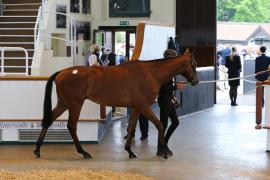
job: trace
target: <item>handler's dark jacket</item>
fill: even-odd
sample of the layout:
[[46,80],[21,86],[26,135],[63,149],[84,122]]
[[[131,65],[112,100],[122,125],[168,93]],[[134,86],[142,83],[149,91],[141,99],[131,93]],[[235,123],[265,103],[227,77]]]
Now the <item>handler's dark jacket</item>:
[[[267,70],[270,63],[270,57],[269,57],[264,54],[262,54],[262,55],[256,58],[255,61],[255,73],[262,71],[263,71]],[[266,72],[265,73],[258,75],[255,76],[256,79],[260,81],[264,81],[268,79],[269,74],[270,73]]]
[[170,101],[173,97],[173,90],[174,92],[177,88],[177,86],[175,85],[173,85],[173,81],[172,80],[162,86],[159,91],[158,98],[159,101]]

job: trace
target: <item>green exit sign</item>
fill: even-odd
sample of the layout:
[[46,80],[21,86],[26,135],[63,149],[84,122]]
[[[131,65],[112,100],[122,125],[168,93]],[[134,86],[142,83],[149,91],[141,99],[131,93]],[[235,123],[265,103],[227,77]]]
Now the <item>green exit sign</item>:
[[129,21],[120,21],[120,26],[129,26]]

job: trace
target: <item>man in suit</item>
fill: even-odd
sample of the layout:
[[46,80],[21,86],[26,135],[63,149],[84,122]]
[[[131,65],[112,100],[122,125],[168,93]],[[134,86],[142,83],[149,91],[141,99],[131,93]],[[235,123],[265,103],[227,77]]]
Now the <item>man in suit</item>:
[[[255,61],[255,73],[257,73],[261,71],[265,71],[268,70],[268,67],[270,63],[270,57],[265,55],[266,51],[266,47],[265,46],[261,46],[260,49],[261,55],[256,58]],[[269,73],[267,72],[263,73],[261,73],[255,76],[255,78],[259,81],[264,81],[268,79]],[[264,96],[264,89],[262,89],[262,96]],[[264,106],[264,97],[262,101],[263,103]]]

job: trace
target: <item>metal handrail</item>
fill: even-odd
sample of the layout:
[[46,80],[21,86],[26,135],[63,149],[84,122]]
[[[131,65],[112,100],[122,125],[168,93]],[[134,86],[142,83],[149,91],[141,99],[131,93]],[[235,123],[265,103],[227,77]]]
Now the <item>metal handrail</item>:
[[[3,76],[7,74],[25,74],[27,77],[29,74],[29,58],[28,53],[26,49],[21,47],[0,47],[1,55],[1,76]],[[5,66],[5,62],[4,53],[6,51],[24,51],[25,53],[25,64],[26,64],[25,66],[21,66],[21,68],[25,67],[26,69],[25,73],[9,73],[5,72],[5,67],[9,67],[10,68],[10,66]],[[15,66],[11,67],[11,68],[15,68]]]
[[40,38],[39,33],[40,35],[39,31],[41,26],[41,21],[42,23],[41,19],[42,7],[40,6],[38,11],[38,15],[36,21],[34,29],[34,47],[36,50],[36,47],[39,42],[39,36]]
[[[57,12],[51,12],[49,11],[45,12],[44,10],[44,6],[47,1],[47,0],[43,0],[42,2],[44,1],[44,3],[42,3],[41,11],[41,14],[39,15],[38,16],[35,26],[36,29],[39,30],[34,33],[35,34],[34,38],[35,40],[38,39],[37,44],[35,42],[35,47],[38,47],[39,40],[41,36],[44,37],[52,37],[50,38],[61,40],[71,44],[71,57],[73,57],[73,64],[75,67],[76,63],[76,30],[73,17],[68,14]],[[45,35],[41,35],[40,30],[41,25],[40,25],[43,20],[44,13],[59,15],[63,15],[69,18],[70,20],[70,29],[73,29],[74,31],[71,30],[70,33],[71,33],[70,36],[71,37],[70,41],[63,38],[56,37]],[[39,26],[39,28],[36,27],[37,26]],[[30,37],[29,35],[28,37]]]
[[4,6],[2,2],[2,0],[0,0],[0,16],[4,15],[3,14]]

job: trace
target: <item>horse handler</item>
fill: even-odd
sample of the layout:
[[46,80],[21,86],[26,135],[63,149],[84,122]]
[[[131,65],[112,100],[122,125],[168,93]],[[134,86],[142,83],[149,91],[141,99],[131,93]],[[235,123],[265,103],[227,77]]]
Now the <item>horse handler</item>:
[[[160,88],[158,96],[158,102],[160,109],[160,120],[162,123],[164,129],[165,139],[167,154],[171,156],[173,155],[173,152],[169,149],[168,144],[168,142],[171,136],[179,124],[179,120],[176,111],[176,107],[174,102],[175,98],[172,92],[178,89],[182,89],[181,90],[185,88],[185,84],[181,83],[177,83],[174,85],[172,80],[171,80]],[[166,49],[163,54],[164,58],[170,58],[178,56],[176,51],[171,49]],[[159,156],[163,155],[161,146],[158,143],[158,149],[156,154]],[[168,120],[169,116],[171,120],[171,124],[167,130],[168,124]]]

